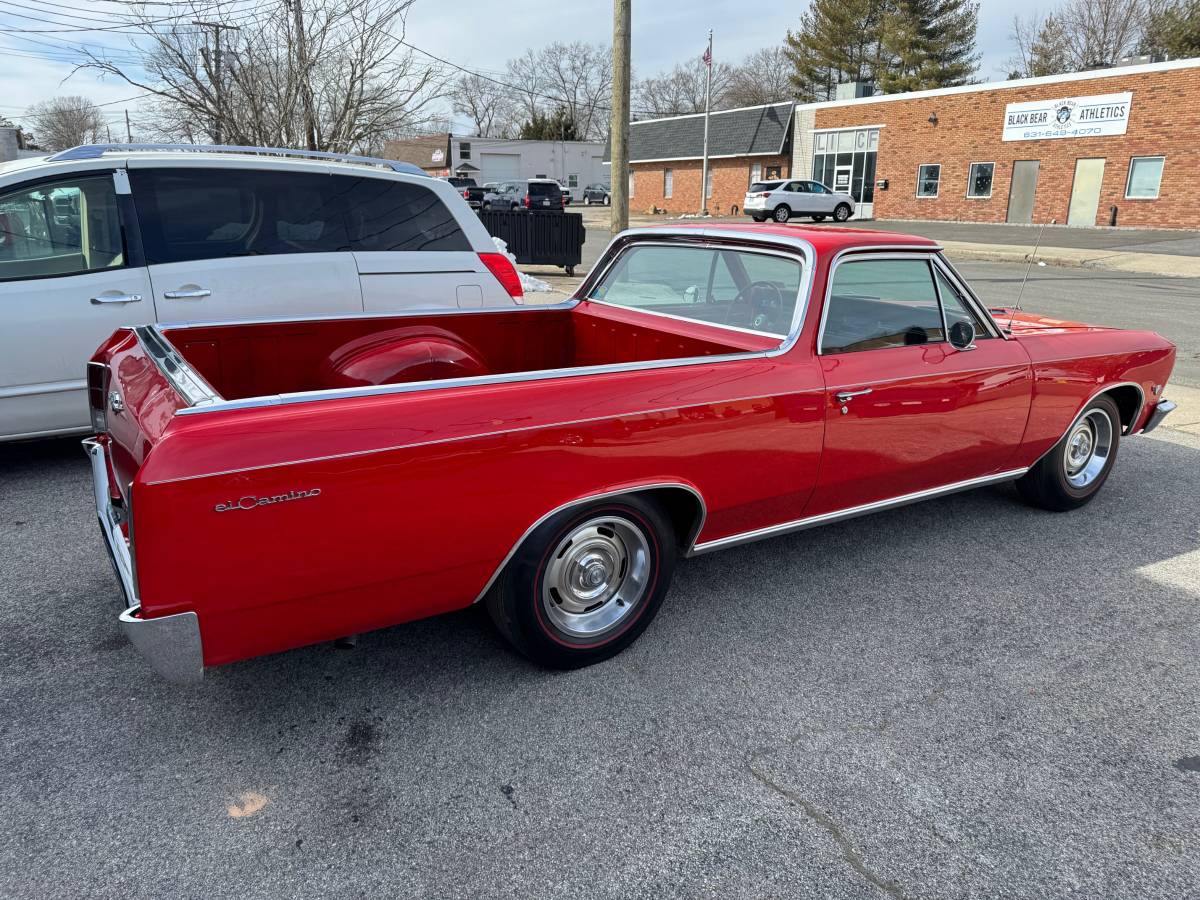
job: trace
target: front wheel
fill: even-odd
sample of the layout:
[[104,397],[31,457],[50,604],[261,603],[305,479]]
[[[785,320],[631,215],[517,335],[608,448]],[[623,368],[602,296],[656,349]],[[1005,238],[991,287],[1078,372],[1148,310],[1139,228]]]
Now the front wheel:
[[791,209],[785,204],[781,204],[774,209],[772,216],[775,222],[782,223],[788,222],[791,216]]
[[1050,511],[1068,511],[1081,507],[1090,501],[1105,483],[1117,456],[1121,426],[1119,411],[1114,401],[1105,395],[1092,401],[1075,422],[1064,438],[1017,481],[1018,492],[1027,503]]
[[634,642],[658,613],[669,586],[678,554],[672,527],[657,506],[635,496],[595,502],[556,514],[535,529],[522,544],[487,597],[488,610],[500,631],[519,651],[540,665],[562,669],[580,668],[609,658]]
[[834,215],[834,220],[840,223],[845,222],[851,217],[852,209],[849,204],[844,203],[839,205],[835,208]]

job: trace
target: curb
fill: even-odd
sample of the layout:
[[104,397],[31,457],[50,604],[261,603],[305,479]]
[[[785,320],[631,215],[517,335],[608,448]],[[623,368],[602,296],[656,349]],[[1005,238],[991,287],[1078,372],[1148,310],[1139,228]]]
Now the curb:
[[[1036,259],[1047,265],[1072,268],[1092,268],[1169,277],[1200,277],[1200,258],[1162,254],[1122,252],[1104,254],[1098,251],[1069,248],[1042,247],[1038,249]],[[1015,245],[986,245],[957,241],[941,241],[941,245],[951,258],[984,261],[1028,263],[1033,248]]]

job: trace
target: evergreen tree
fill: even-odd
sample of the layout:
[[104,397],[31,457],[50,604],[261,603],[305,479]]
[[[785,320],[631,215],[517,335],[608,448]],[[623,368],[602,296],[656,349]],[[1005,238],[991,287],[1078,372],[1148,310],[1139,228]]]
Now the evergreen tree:
[[885,64],[878,80],[884,93],[919,90],[966,84],[977,70],[979,59],[975,45],[979,5],[971,0],[896,0],[883,17],[882,42]]
[[567,109],[560,107],[551,113],[543,114],[535,111],[530,119],[520,126],[518,138],[525,140],[577,141],[581,139],[577,125]]
[[1151,15],[1146,25],[1140,50],[1147,53],[1164,53],[1173,59],[1188,58],[1200,56],[1200,0],[1180,0]]
[[881,25],[887,0],[813,0],[812,5],[802,14],[799,30],[787,34],[784,52],[793,67],[791,83],[799,99],[807,101],[832,99],[838,83],[852,81],[874,81],[878,73],[881,49]]

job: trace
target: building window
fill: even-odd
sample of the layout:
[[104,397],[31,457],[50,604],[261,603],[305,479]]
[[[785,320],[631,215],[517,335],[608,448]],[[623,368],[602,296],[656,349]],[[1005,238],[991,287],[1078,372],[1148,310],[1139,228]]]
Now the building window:
[[754,162],[750,168],[750,184],[754,184],[754,183],[762,180],[762,165],[758,162]]
[[766,172],[766,180],[777,180],[781,179],[781,166],[768,166]]
[[633,198],[635,191],[635,175],[634,170],[630,169],[628,179],[628,197]]
[[459,147],[460,160],[467,160],[471,158],[471,144],[468,142],[460,142]]
[[578,173],[569,173],[567,179],[567,186],[570,188],[577,188],[579,184],[579,180]]
[[706,200],[711,198],[713,193],[713,171],[711,167],[707,169],[705,184],[705,198]]
[[663,194],[664,198],[671,198],[673,194],[673,170],[667,167],[664,171],[664,175]]
[[940,178],[940,165],[936,164],[919,165],[917,184],[917,197],[937,198],[939,192]]
[[970,165],[967,190],[967,197],[976,198],[987,198],[991,196],[994,167],[994,163],[974,163]]
[[1161,179],[1165,158],[1159,157],[1133,157],[1130,161],[1125,198],[1130,199],[1158,199]]

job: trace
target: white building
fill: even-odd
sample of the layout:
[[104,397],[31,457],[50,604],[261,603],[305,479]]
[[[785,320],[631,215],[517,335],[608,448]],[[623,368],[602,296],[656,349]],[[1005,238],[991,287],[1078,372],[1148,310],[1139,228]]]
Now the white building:
[[412,163],[437,176],[452,175],[472,178],[479,184],[531,178],[552,178],[560,181],[570,190],[573,202],[581,199],[583,187],[593,183],[609,183],[609,174],[603,162],[605,147],[603,142],[515,140],[441,134],[387,142],[385,156]]

